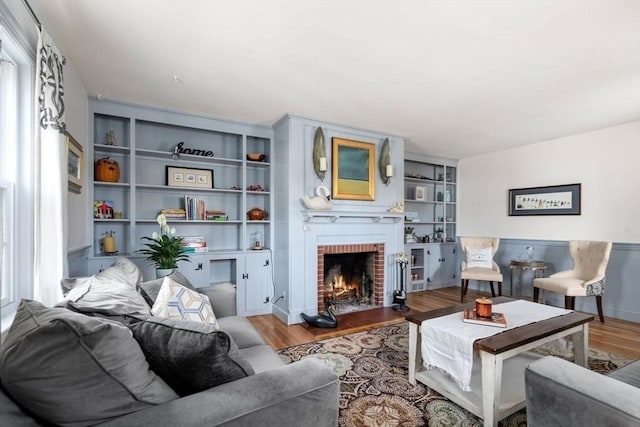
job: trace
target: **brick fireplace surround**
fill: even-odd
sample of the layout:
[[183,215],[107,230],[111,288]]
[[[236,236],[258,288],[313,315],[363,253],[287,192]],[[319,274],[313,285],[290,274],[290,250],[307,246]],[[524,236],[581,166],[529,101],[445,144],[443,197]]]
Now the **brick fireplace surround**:
[[377,306],[384,306],[384,243],[377,243],[375,244],[361,244],[339,245],[322,245],[317,247],[317,295],[318,313],[324,312],[324,254],[330,254],[355,253],[370,252],[374,252],[374,269],[373,292],[373,304]]

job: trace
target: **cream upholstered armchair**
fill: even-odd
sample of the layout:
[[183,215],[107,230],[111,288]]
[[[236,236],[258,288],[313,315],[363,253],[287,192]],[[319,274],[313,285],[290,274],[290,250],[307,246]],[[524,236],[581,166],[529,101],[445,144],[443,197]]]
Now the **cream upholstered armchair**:
[[573,269],[563,271],[553,274],[547,278],[536,278],[533,282],[534,290],[533,301],[537,303],[540,289],[565,294],[565,309],[575,309],[575,296],[595,296],[598,313],[600,321],[604,324],[604,318],[602,308],[602,298],[605,286],[605,273],[609,259],[612,246],[612,242],[586,241],[579,241],[575,240],[569,242],[569,250],[573,263]]
[[497,263],[493,261],[493,257],[498,250],[499,242],[499,238],[487,237],[463,237],[459,239],[465,259],[461,262],[461,301],[462,303],[467,292],[469,280],[484,281],[488,281],[490,285],[492,296],[495,297],[495,293],[493,283],[497,281],[498,287],[498,295],[502,296],[502,290],[503,276]]

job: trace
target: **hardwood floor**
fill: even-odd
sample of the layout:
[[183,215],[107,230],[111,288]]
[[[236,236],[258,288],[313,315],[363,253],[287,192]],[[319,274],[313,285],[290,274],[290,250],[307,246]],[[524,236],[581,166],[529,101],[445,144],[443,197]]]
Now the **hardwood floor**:
[[[267,343],[276,349],[286,348],[291,346],[383,326],[404,321],[404,317],[411,312],[398,312],[388,307],[375,309],[341,315],[338,318],[338,327],[334,329],[326,329],[309,327],[304,323],[288,326],[272,315],[253,316],[248,318],[262,335]],[[605,323],[601,324],[595,315],[596,319],[589,324],[589,347],[613,353],[630,358],[640,359],[640,323],[636,323],[605,317]],[[454,305],[459,303],[460,287],[449,287],[435,290],[410,293],[407,299],[407,304],[412,310],[421,312]],[[486,296],[490,294],[469,289],[465,301],[470,301],[479,296]]]

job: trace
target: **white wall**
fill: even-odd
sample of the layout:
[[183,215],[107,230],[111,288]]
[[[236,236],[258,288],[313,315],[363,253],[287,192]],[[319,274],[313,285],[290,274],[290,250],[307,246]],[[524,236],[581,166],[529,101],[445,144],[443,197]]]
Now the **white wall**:
[[[640,120],[631,123],[479,156],[461,159],[458,165],[458,214],[459,236],[473,236],[488,235],[506,238],[559,240],[584,239],[631,243],[640,243],[640,125]],[[582,183],[582,214],[578,216],[508,216],[508,189],[567,184]]]
[[[64,70],[64,80],[67,130],[83,147],[85,155],[83,169],[83,187],[80,194],[68,192],[67,228],[68,232],[67,247],[70,250],[86,245],[90,242],[87,219],[93,213],[90,209],[91,204],[88,198],[90,184],[92,180],[93,159],[87,157],[89,146],[92,142],[88,134],[88,95],[71,64],[68,60]],[[60,48],[64,54],[64,49]]]

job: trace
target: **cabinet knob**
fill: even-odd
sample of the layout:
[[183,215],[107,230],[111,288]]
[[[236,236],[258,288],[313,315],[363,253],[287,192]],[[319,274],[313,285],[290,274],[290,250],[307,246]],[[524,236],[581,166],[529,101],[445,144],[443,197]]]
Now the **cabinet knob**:
[[243,273],[242,276],[243,279],[248,279],[249,277],[250,276],[246,273]]

